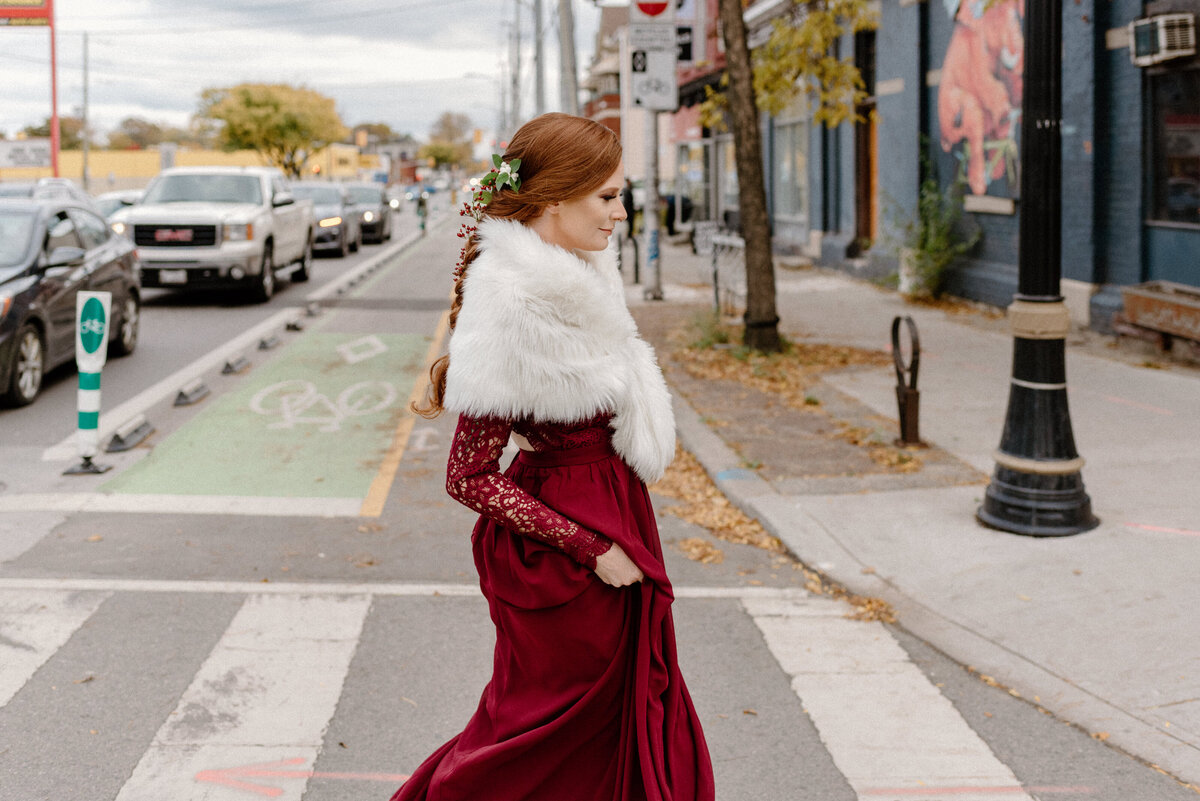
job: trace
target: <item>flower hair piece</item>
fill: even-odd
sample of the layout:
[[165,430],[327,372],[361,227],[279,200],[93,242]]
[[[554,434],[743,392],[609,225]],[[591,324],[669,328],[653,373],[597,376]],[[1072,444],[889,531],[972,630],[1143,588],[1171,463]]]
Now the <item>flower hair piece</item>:
[[[521,181],[518,171],[522,159],[515,159],[505,162],[499,154],[492,154],[493,169],[478,182],[470,202],[465,201],[459,215],[473,217],[476,223],[482,221],[485,209],[497,192],[507,187],[515,194],[519,193]],[[456,266],[454,274],[456,280],[460,279],[465,268],[465,259],[466,245],[460,250],[460,259]],[[458,233],[459,238],[468,239],[477,228],[464,222]]]

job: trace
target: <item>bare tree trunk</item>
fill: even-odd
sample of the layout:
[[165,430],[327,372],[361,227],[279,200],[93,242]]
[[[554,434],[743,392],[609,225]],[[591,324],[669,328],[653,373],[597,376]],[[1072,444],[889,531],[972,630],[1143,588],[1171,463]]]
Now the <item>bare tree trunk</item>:
[[744,318],[744,344],[758,351],[775,352],[781,350],[776,305],[770,226],[766,203],[762,145],[749,50],[742,12],[743,0],[719,0],[720,17],[723,31],[729,77],[728,104],[734,139],[739,191],[739,213],[745,246],[747,290],[747,306]]

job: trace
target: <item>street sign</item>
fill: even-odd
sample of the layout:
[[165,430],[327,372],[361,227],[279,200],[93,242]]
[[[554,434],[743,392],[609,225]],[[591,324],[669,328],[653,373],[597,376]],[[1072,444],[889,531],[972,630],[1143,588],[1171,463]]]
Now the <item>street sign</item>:
[[52,163],[52,147],[50,138],[32,139],[8,141],[0,141],[0,168],[37,167],[50,167]]
[[693,37],[694,29],[690,26],[679,26],[675,29],[677,30],[676,41],[677,59],[679,63],[690,64],[693,60]]
[[677,63],[677,33],[674,24],[643,23],[629,26],[630,56],[630,82],[634,105],[651,110],[664,111],[674,111],[678,108]]
[[677,0],[635,0],[630,6],[630,25],[642,22],[652,22],[667,23],[674,22]]

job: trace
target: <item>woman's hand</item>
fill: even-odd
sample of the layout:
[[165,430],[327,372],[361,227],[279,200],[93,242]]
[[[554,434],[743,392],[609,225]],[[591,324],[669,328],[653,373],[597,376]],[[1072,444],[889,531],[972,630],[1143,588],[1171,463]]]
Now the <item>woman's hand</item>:
[[615,587],[622,587],[642,581],[644,577],[643,573],[618,544],[613,543],[610,549],[596,558],[595,574],[604,582]]

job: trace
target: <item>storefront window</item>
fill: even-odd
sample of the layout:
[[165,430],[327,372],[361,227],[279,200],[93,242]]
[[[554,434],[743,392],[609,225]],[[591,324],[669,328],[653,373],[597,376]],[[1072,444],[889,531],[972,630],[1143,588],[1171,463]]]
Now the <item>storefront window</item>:
[[739,207],[739,194],[738,178],[734,143],[732,138],[725,138],[719,142],[719,178],[720,214],[723,215],[727,212],[736,212]]
[[789,218],[803,218],[807,212],[806,196],[807,192],[806,152],[807,136],[807,125],[802,121],[776,125],[774,140],[774,213],[776,217]]
[[1150,173],[1153,177],[1151,213],[1153,220],[1200,225],[1200,68],[1166,73],[1153,77],[1153,144],[1151,154],[1152,163]]
[[708,203],[709,193],[706,164],[709,144],[701,142],[690,142],[679,145],[677,160],[677,177],[681,191],[689,198],[694,212],[692,220],[708,220],[712,218]]

